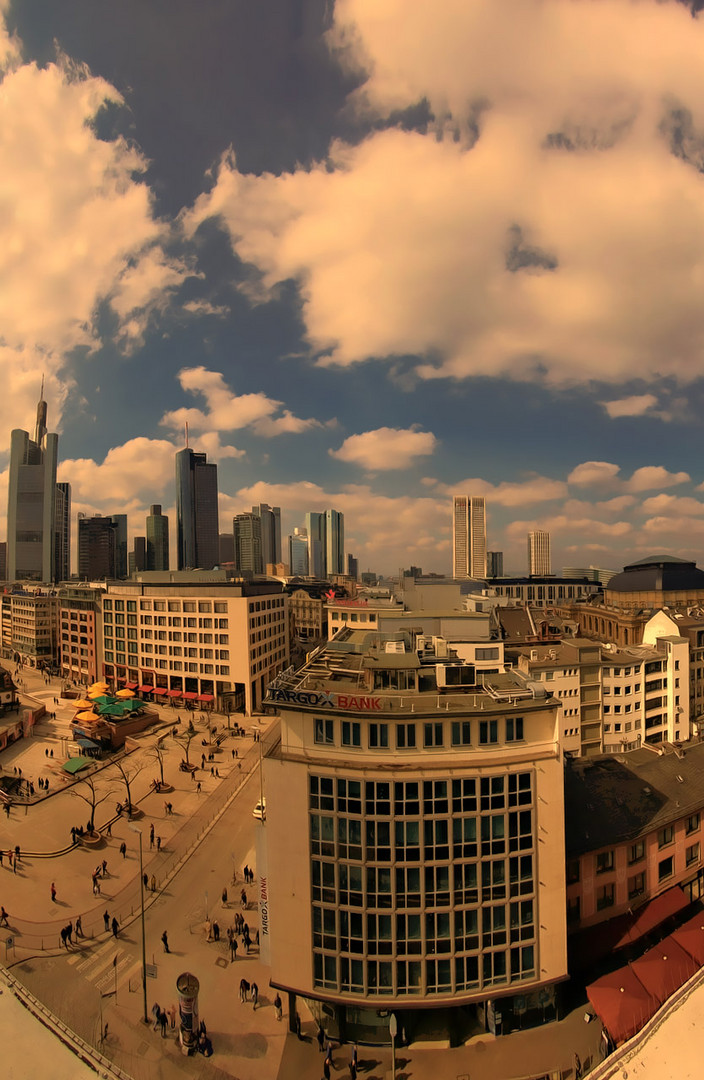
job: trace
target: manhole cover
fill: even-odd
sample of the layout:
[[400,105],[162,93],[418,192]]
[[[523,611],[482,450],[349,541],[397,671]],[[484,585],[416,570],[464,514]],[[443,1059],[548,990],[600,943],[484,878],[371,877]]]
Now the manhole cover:
[[216,965],[227,969],[229,965],[227,959],[220,957],[215,960]]

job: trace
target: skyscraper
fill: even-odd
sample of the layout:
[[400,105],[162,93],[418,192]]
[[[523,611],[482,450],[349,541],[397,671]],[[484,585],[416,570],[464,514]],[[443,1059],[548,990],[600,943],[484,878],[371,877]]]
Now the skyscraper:
[[345,573],[344,548],[344,514],[333,509],[325,511],[325,543],[326,557],[325,576]]
[[116,527],[116,546],[115,569],[113,576],[124,580],[128,574],[128,526],[126,514],[113,514],[111,517]]
[[486,513],[485,498],[481,496],[453,496],[453,577],[483,579],[487,577],[486,540]]
[[234,563],[235,556],[234,551],[234,537],[233,533],[219,533],[219,564],[221,567],[225,564],[230,563]]
[[128,570],[130,577],[133,573],[148,569],[147,564],[147,540],[145,536],[135,536],[133,550],[129,553],[128,562]]
[[359,574],[358,559],[351,554],[348,554],[347,559],[347,576],[352,577],[355,582],[358,580]]
[[326,554],[325,531],[325,513],[307,512],[305,520],[308,539],[308,574],[322,580],[326,575],[325,558]]
[[70,549],[71,527],[71,487],[69,483],[63,482],[56,484],[55,517],[55,581],[68,581],[70,577]]
[[257,574],[262,574],[262,538],[261,519],[258,514],[253,512],[236,515],[233,520],[234,550],[234,560],[236,569],[240,571],[247,571]]
[[309,572],[308,551],[308,537],[306,529],[295,528],[293,534],[289,536],[289,560],[290,572],[292,576],[307,576]]
[[119,524],[113,516],[96,516],[89,518],[82,514],[78,515],[78,567],[79,579],[87,581],[109,580],[117,577]]
[[161,504],[153,504],[146,520],[146,570],[169,570],[169,524],[168,517],[162,513]]
[[219,549],[217,465],[208,462],[205,453],[197,453],[188,447],[176,453],[177,563],[177,569],[211,569],[218,564]]
[[550,575],[551,571],[550,540],[550,535],[547,531],[537,530],[528,533],[527,538],[528,571],[530,576],[543,576]]
[[30,439],[28,432],[17,428],[11,432],[7,527],[7,572],[9,580],[28,580],[48,583],[54,581],[56,576],[55,553],[56,474],[58,449],[58,434],[46,432],[47,406],[43,398],[43,380],[42,390],[38,404],[34,439]]
[[262,572],[266,572],[268,564],[276,564],[281,562],[281,512],[279,507],[271,507],[267,504],[260,504],[252,507],[252,513],[258,516],[261,521]]
[[503,567],[503,551],[487,551],[487,576],[491,578],[502,577],[504,572]]

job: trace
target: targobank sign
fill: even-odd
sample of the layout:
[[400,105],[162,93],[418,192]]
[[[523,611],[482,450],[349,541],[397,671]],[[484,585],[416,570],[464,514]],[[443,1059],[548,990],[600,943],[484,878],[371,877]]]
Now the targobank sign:
[[337,710],[372,711],[382,711],[382,699],[378,697],[335,694],[325,692],[307,691],[296,691],[269,687],[268,697],[275,702],[319,708],[329,708]]

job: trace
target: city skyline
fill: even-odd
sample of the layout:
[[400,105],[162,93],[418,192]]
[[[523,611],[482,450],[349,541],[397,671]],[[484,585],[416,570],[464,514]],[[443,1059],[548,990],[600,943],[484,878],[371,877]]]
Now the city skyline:
[[510,22],[495,3],[441,1],[433,12],[406,13],[401,35],[397,2],[379,0],[373,17],[362,0],[275,0],[264,15],[243,4],[175,5],[166,48],[162,24],[138,4],[112,11],[99,34],[79,0],[58,7],[45,0],[2,0],[0,12],[5,127],[0,143],[13,213],[3,228],[4,297],[0,384],[14,404],[0,431],[0,507],[5,505],[11,428],[29,423],[41,371],[62,450],[58,481],[72,484],[72,514],[128,514],[132,540],[154,502],[174,521],[172,462],[188,421],[192,446],[219,467],[221,520],[263,503],[282,508],[282,537],[303,525],[305,512],[335,506],[347,519],[347,545],[363,568],[389,573],[406,563],[446,572],[451,560],[450,494],[471,491],[488,499],[487,543],[513,568],[523,564],[526,532],[550,531],[554,566],[610,561],[617,566],[659,550],[696,558],[704,531],[703,472],[692,459],[704,382],[700,378],[699,238],[704,231],[704,182],[699,170],[704,22],[680,2],[551,3],[561,18],[538,17],[545,5],[523,0]]

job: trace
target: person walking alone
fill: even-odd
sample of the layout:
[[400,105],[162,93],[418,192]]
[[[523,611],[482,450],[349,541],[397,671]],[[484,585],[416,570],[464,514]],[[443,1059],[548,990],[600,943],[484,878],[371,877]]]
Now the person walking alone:
[[51,900],[53,903],[57,903],[57,892],[56,887],[54,882],[52,880],[50,888],[51,896]]
[[161,934],[161,939],[163,947],[165,953],[169,953],[170,951],[167,932],[166,930]]
[[113,917],[111,925],[113,937],[117,939],[119,927],[116,917]]

